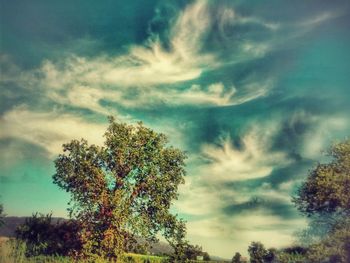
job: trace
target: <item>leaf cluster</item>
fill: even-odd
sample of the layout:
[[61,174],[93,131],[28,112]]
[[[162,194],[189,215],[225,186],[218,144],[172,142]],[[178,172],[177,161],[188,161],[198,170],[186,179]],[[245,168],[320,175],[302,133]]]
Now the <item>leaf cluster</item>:
[[343,213],[349,215],[350,213],[350,141],[349,139],[341,143],[336,144],[330,149],[328,153],[332,160],[330,163],[322,164],[318,164],[310,173],[305,183],[300,188],[297,195],[293,200],[299,210],[309,216],[316,214],[337,213]]

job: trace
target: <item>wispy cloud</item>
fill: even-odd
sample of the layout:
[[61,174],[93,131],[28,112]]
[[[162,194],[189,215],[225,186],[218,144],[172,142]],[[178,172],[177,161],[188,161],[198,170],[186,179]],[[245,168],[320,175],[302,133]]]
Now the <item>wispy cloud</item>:
[[56,111],[48,112],[34,112],[29,110],[25,107],[18,107],[2,116],[0,120],[1,126],[0,135],[0,139],[11,139],[11,138],[23,140],[33,144],[38,145],[47,150],[47,151],[52,157],[63,151],[62,150],[62,144],[74,139],[78,139],[85,138],[91,143],[102,145],[103,140],[103,136],[106,126],[105,124],[92,123],[78,117]]
[[[10,82],[23,87],[29,92],[40,90],[42,101],[48,100],[56,103],[81,108],[88,109],[101,114],[118,114],[117,110],[101,104],[102,100],[111,102],[118,106],[129,108],[155,107],[161,104],[172,106],[184,105],[201,106],[217,106],[238,105],[265,95],[273,88],[272,76],[262,81],[253,79],[243,83],[224,83],[220,81],[204,84],[196,81],[200,78],[203,72],[216,70],[228,63],[218,57],[220,50],[207,50],[203,47],[207,44],[208,36],[217,24],[224,30],[228,25],[236,23],[240,24],[259,23],[266,27],[270,27],[264,22],[252,17],[244,17],[238,14],[231,8],[213,10],[208,1],[195,1],[178,14],[174,24],[169,30],[169,47],[165,48],[156,33],[152,33],[144,45],[131,46],[125,54],[113,56],[100,56],[92,58],[78,57],[73,55],[54,62],[46,59],[38,69],[27,71],[22,71],[18,68],[14,68],[2,76],[2,83]],[[242,47],[237,52],[245,51],[247,60],[256,57],[262,57],[265,53],[265,48],[261,45],[247,41],[236,44]],[[10,65],[8,60],[2,63]]]
[[224,138],[220,138],[219,146],[213,145],[204,145],[202,149],[202,153],[205,159],[207,159],[209,163],[204,169],[210,174],[215,174],[215,180],[228,182],[233,181],[261,178],[270,174],[275,165],[284,165],[289,162],[283,152],[272,152],[269,148],[271,144],[271,134],[276,127],[270,127],[262,133],[261,127],[254,127],[251,131],[244,136],[241,141],[241,145],[240,149],[235,146],[229,137]]
[[[287,166],[293,163],[287,153],[273,148],[275,138],[283,128],[282,120],[275,120],[256,123],[243,133],[240,140],[236,143],[228,136],[221,136],[215,144],[203,144],[198,160],[203,162],[198,164],[187,180],[185,185],[180,189],[181,194],[179,200],[175,205],[178,211],[193,217],[188,223],[189,235],[193,242],[199,242],[216,252],[229,257],[233,246],[238,251],[244,252],[252,240],[262,241],[266,245],[270,247],[281,247],[289,244],[294,241],[293,232],[305,225],[305,220],[299,218],[296,210],[291,202],[290,195],[298,179],[287,181],[279,187],[272,187],[267,178],[275,169]],[[212,242],[226,245],[217,246],[213,245]],[[251,184],[255,180],[255,184]]]
[[235,202],[246,202],[252,195],[242,188],[240,192],[235,189],[227,189],[222,186],[230,183],[259,178],[267,177],[277,165],[282,166],[288,164],[289,160],[283,152],[275,152],[271,151],[271,140],[278,127],[267,126],[264,128],[253,127],[243,136],[240,143],[241,147],[236,147],[229,136],[224,136],[220,137],[217,144],[203,144],[201,151],[197,158],[199,163],[193,171],[190,171],[195,174],[186,179],[186,184],[180,189],[181,193],[180,201],[176,203],[178,210],[184,213],[199,215],[211,214],[219,211],[224,208],[228,201]]

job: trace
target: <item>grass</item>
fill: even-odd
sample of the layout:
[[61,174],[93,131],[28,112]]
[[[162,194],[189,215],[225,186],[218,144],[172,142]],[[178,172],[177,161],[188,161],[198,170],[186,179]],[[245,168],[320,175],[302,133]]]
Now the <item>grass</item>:
[[0,263],[57,263],[72,263],[72,262],[69,258],[65,257],[57,256],[41,256],[31,257],[29,258],[25,256],[25,254],[26,246],[24,242],[21,242],[14,239],[9,239],[9,240],[1,242],[0,245]]
[[142,255],[130,253],[129,253],[125,255],[124,256],[124,262],[131,263],[147,263],[164,263],[168,262],[168,258],[167,257],[163,257],[147,255]]
[[[0,242],[0,263],[85,263],[74,261],[69,257],[57,256],[44,256],[26,257],[25,255],[26,247],[25,243],[14,239],[10,239],[5,241]],[[169,262],[167,257],[154,256],[150,255],[142,255],[138,254],[128,253],[123,256],[123,260],[119,263],[165,263]],[[97,260],[93,263],[112,263],[107,261],[100,259],[102,260]],[[204,261],[188,261],[191,263],[202,262]],[[209,261],[213,263],[217,261],[215,261]]]
[[[10,239],[0,242],[0,263],[62,263],[77,263],[77,262],[68,257],[58,256],[44,256],[26,257],[25,254],[26,248],[26,244],[14,239]],[[168,262],[168,257],[163,257],[147,255],[141,255],[129,253],[124,255],[121,263],[164,263]],[[96,263],[108,263],[107,261],[103,260],[97,260]]]

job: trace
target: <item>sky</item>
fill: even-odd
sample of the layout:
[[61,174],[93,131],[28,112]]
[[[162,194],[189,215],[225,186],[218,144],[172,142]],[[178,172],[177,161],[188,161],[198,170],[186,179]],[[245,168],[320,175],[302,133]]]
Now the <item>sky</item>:
[[186,182],[179,190],[180,196],[171,209],[187,221],[188,239],[213,255],[231,258],[235,251],[245,254],[250,241],[261,241],[268,247],[281,247],[293,244],[296,232],[306,226],[306,219],[299,214],[291,201],[291,197],[318,161],[326,160],[323,152],[333,143],[343,139],[350,134],[350,69],[350,2],[346,0],[292,1],[269,0],[265,1],[222,0],[212,1],[161,0],[135,1],[116,0],[92,1],[0,0],[1,65],[0,108],[0,200],[4,205],[5,214],[13,216],[27,216],[37,211],[65,217],[69,195],[52,183],[54,168],[53,161],[62,150],[62,144],[73,139],[86,138],[89,143],[102,144],[108,116],[113,115],[118,121],[130,123],[141,121],[147,126],[168,136],[171,144],[188,153]]

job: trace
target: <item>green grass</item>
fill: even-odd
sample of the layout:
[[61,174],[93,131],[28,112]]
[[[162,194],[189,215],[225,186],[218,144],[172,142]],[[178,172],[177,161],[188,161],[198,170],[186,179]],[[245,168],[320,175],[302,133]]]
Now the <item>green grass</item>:
[[[14,239],[10,239],[6,241],[0,242],[0,263],[63,263],[80,263],[75,261],[68,257],[58,256],[46,256],[26,257],[25,255],[26,247],[25,243]],[[169,262],[168,257],[164,257],[148,255],[144,255],[128,253],[123,256],[123,260],[117,263],[165,263]],[[101,259],[99,260],[95,260],[94,263],[112,263],[105,260]],[[202,261],[188,261],[191,263],[204,262]],[[209,261],[213,263],[217,261]]]
[[131,263],[147,263],[164,263],[168,262],[168,258],[167,257],[163,257],[147,255],[142,255],[130,253],[129,253],[125,255],[124,256],[124,262]]
[[24,242],[21,242],[14,239],[9,239],[9,240],[1,242],[0,245],[0,263],[57,263],[72,263],[72,262],[69,258],[65,257],[57,256],[40,256],[28,258],[25,255],[26,246]]
[[[14,239],[10,239],[0,243],[0,263],[62,263],[77,263],[77,262],[68,257],[56,256],[46,256],[26,257],[25,254],[26,247],[25,243]],[[164,263],[168,262],[168,257],[163,257],[147,255],[141,255],[129,253],[123,256],[123,260],[120,262],[127,263]],[[97,263],[109,263],[103,259],[95,261]]]

